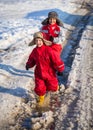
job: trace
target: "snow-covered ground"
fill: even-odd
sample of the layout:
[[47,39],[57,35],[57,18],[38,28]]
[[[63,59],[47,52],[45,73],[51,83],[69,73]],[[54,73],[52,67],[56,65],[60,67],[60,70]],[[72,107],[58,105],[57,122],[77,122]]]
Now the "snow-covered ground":
[[[75,1],[71,0],[40,0],[42,1],[36,0],[0,0],[0,130],[46,130],[92,130],[93,128],[93,66],[93,23],[92,8],[93,2],[80,0]],[[41,21],[47,17],[48,12],[54,10],[59,14],[59,18],[63,21],[64,25],[63,32],[63,43],[65,44],[64,49],[62,53],[62,59],[64,60],[66,68],[65,71],[65,75],[62,77],[58,77],[59,83],[64,84],[67,88],[64,92],[61,86],[59,93],[57,94],[51,94],[51,103],[50,108],[42,113],[35,109],[36,103],[36,97],[33,91],[34,87],[34,77],[33,73],[34,69],[31,69],[28,71],[25,70],[25,65],[28,57],[34,46],[29,47],[28,44],[32,39],[33,33],[38,31],[41,26]]]

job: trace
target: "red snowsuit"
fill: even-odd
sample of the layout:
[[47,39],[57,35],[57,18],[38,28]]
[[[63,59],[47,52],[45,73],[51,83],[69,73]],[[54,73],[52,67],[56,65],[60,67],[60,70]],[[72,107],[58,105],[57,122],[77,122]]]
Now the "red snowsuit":
[[[61,33],[60,27],[55,23],[56,24],[51,25],[53,24],[44,25],[41,29],[41,33],[42,32],[44,37],[46,40],[50,40],[50,36],[52,36],[54,38],[53,42],[51,46],[53,50],[55,50],[58,56],[60,56],[62,50],[62,46],[60,42],[62,41],[59,40],[61,36],[62,39],[62,34],[60,37],[60,31]],[[58,43],[59,41],[59,45]]]
[[29,65],[29,69],[30,68],[36,65],[35,70],[35,87],[34,91],[35,91],[37,95],[41,96],[45,94],[47,90],[48,91],[57,91],[58,85],[58,81],[56,75],[56,70],[60,72],[62,72],[64,69],[64,64],[62,60],[54,53],[56,52],[52,50],[51,47],[43,45],[42,47],[38,47],[34,48],[28,59],[27,63],[25,64]]

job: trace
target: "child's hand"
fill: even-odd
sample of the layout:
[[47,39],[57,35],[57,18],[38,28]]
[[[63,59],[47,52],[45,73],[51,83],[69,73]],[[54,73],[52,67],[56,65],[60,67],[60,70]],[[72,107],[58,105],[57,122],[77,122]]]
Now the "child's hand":
[[58,77],[59,76],[63,76],[63,72],[57,72]]
[[54,39],[53,35],[52,37],[51,35],[49,40],[50,40],[52,43]]
[[25,67],[27,71],[30,67],[28,66],[30,65],[27,65]]

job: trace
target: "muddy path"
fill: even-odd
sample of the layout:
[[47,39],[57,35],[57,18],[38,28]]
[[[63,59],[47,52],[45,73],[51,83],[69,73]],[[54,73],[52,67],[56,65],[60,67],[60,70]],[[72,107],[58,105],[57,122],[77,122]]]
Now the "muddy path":
[[[93,28],[91,25],[91,31],[89,31],[88,25],[90,20],[92,16],[90,14],[86,14],[88,15],[84,16],[76,28],[71,35],[74,37],[74,34],[75,36],[78,29],[77,37],[74,39],[74,43],[72,45],[70,40],[69,42],[72,46],[72,48],[67,58],[66,63],[65,61],[67,68],[69,64],[69,70],[71,71],[69,75],[68,74],[66,85],[67,85],[73,89],[69,92],[71,93],[64,94],[62,101],[62,106],[59,110],[59,115],[61,115],[57,117],[55,123],[55,130],[62,129],[60,130],[65,130],[69,129],[74,130],[92,130],[93,128],[93,102],[92,98],[93,84],[92,78],[93,77],[89,76],[93,74],[92,66],[93,67],[92,63],[93,55],[93,42],[92,44],[93,39],[91,39],[91,33]],[[74,76],[71,82],[69,83],[70,78],[73,73],[76,73],[76,79]],[[78,62],[80,63],[76,64],[76,60],[80,61]],[[73,69],[71,72],[72,67]],[[79,50],[81,51],[78,51]]]

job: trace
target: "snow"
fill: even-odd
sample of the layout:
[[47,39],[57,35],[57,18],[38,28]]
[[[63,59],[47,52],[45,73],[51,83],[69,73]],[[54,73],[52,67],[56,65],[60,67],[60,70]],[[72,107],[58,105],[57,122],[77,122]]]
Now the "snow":
[[[83,0],[79,1],[81,4],[77,4],[77,1],[67,0],[54,0],[56,1],[50,0],[16,0],[0,0],[0,130],[4,130],[35,129],[48,129],[49,125],[51,127],[50,129],[60,130],[64,130],[71,129],[76,130],[78,127],[78,130],[84,129],[85,130],[91,130],[93,125],[93,120],[91,114],[93,114],[93,106],[92,100],[93,90],[93,67],[92,63],[93,49],[92,37],[93,27],[92,21],[93,17],[89,13],[89,17],[82,17],[90,11],[85,8],[81,9]],[[65,76],[62,78],[59,77],[59,81],[61,85],[60,91],[56,94],[51,94],[52,98],[52,104],[51,109],[47,110],[41,115],[35,111],[36,100],[36,96],[34,92],[34,67],[28,71],[24,68],[29,55],[32,50],[35,46],[28,47],[29,42],[32,40],[34,32],[36,32],[40,29],[41,25],[41,21],[47,17],[48,12],[54,10],[59,14],[59,18],[63,21],[64,25],[63,32],[63,42],[65,46],[63,50],[62,57],[66,65]],[[64,86],[63,83],[69,87],[64,93]],[[51,97],[47,97],[47,106],[49,98]],[[64,78],[66,83],[63,82]]]

